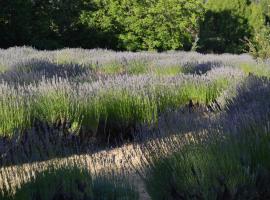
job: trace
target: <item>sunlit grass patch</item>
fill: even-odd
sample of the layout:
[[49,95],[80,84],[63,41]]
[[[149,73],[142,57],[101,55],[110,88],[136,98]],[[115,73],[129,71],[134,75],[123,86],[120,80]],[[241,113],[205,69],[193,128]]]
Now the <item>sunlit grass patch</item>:
[[121,74],[136,75],[144,74],[148,73],[149,69],[149,67],[148,63],[142,61],[138,61],[134,60],[135,61],[125,62],[113,62],[105,64],[99,65],[98,65],[94,67],[97,72],[100,72],[109,75],[117,75]]
[[153,73],[159,76],[175,76],[180,74],[183,73],[183,68],[180,66],[157,66],[152,68]]
[[247,64],[241,64],[240,67],[241,71],[242,69],[243,71],[246,75],[251,75],[249,74],[255,75],[261,77],[270,77],[270,67],[264,64],[251,65]]
[[115,75],[119,74],[124,73],[125,70],[123,65],[119,63],[108,63],[110,64],[106,64],[99,66],[98,65],[95,69],[99,72],[109,75]]
[[145,74],[149,72],[150,65],[151,64],[147,62],[142,60],[143,61],[138,60],[135,60],[128,62],[125,67],[126,73],[130,75],[136,75]]
[[56,64],[68,64],[75,61],[74,60],[74,59],[71,53],[72,52],[68,52],[64,50],[60,51],[55,51],[56,53],[55,52],[55,57],[54,62],[55,60]]
[[1,64],[0,65],[0,73],[2,73],[8,70],[9,69],[5,66]]

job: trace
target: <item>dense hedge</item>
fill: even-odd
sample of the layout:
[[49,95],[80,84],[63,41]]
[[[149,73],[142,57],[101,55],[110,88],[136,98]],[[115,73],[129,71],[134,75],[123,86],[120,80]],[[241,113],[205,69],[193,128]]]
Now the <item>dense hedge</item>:
[[244,42],[248,39],[252,42],[259,29],[269,21],[270,11],[267,0],[256,1],[244,0],[210,0],[206,1],[200,0],[113,0],[79,0],[75,1],[69,0],[48,1],[42,0],[10,0],[0,2],[0,47],[5,48],[12,46],[30,45],[40,49],[53,49],[66,47],[101,48],[106,48],[120,50],[156,50],[160,51],[173,49],[182,50],[198,49],[203,52],[214,52],[221,53],[225,52],[240,53],[247,51],[249,46]]

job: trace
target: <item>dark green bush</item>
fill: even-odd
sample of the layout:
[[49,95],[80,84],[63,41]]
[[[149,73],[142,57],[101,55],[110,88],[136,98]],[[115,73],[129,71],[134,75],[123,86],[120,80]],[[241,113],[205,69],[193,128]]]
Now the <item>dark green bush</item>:
[[219,12],[208,10],[205,15],[205,19],[202,23],[200,29],[200,33],[199,37],[201,38],[199,41],[199,50],[205,52],[223,53],[225,52],[236,53],[240,53],[245,51],[246,46],[244,42],[244,38],[251,38],[251,28],[248,23],[248,20],[236,14],[235,14],[228,10],[221,11],[217,11]]
[[205,4],[206,8],[206,12],[204,21],[200,24],[199,45],[199,50],[204,52],[227,53],[241,53],[246,52],[249,48],[246,44],[245,39],[247,38],[251,40],[254,38],[255,31],[261,29],[265,24],[266,20],[263,14],[263,7],[256,2],[252,2],[248,0],[210,0]]

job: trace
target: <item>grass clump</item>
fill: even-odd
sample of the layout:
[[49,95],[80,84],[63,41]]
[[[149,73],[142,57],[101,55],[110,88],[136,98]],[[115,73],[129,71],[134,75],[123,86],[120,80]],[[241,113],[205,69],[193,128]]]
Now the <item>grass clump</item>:
[[66,167],[54,168],[49,168],[48,170],[38,173],[36,177],[29,182],[22,185],[20,189],[19,187],[15,193],[16,194],[2,194],[1,199],[6,200],[54,200],[58,199],[69,200],[104,200],[108,199],[112,200],[125,199],[135,200],[138,199],[138,194],[136,190],[129,184],[123,180],[119,178],[113,178],[102,176],[93,177],[88,170],[84,169],[74,166],[64,166]]
[[108,75],[116,75],[123,74],[134,75],[147,74],[149,71],[149,64],[143,61],[132,60],[128,62],[124,60],[123,62],[113,62],[99,66],[96,66],[96,70],[101,73]]
[[26,127],[30,125],[30,116],[28,112],[29,106],[29,102],[27,102],[27,98],[23,97],[23,93],[19,92],[12,87],[10,87],[4,84],[3,83],[1,87],[0,85],[0,94],[1,92],[0,101],[0,137],[3,136],[11,136],[11,134],[15,132],[19,132],[25,128]]
[[260,77],[270,77],[270,67],[266,65],[262,64],[258,64],[257,66],[253,66],[248,64],[242,64],[241,63],[240,68],[246,75],[254,74],[253,75]]
[[[220,93],[230,86],[231,80],[224,76],[212,78],[197,76],[196,77],[183,75],[172,77],[153,77],[140,75],[131,77],[113,77],[103,82],[99,81],[77,85],[65,79],[54,79],[23,87],[23,91],[18,91],[13,89],[12,95],[5,95],[1,98],[3,102],[0,106],[3,113],[0,119],[4,122],[0,130],[2,134],[12,134],[15,129],[30,128],[35,125],[35,121],[47,123],[50,126],[68,124],[66,128],[73,132],[84,132],[86,136],[98,136],[100,133],[102,137],[109,132],[111,136],[124,135],[131,132],[136,125],[145,124],[150,125],[157,122],[159,114],[169,109],[177,109],[188,104],[189,100],[204,105],[208,105],[218,97]],[[13,87],[6,86],[6,91]]]
[[97,66],[96,69],[98,72],[108,75],[115,75],[119,74],[124,73],[124,66],[119,63],[114,62],[116,63],[111,63],[100,66]]
[[7,71],[8,68],[0,63],[0,73],[4,73],[3,72]]
[[183,68],[180,66],[158,66],[154,68],[153,67],[153,72],[158,76],[175,76],[180,74],[183,73]]
[[31,113],[32,123],[36,120],[47,123],[51,125],[54,125],[68,122],[73,129],[75,125],[79,122],[81,113],[80,112],[80,105],[76,104],[76,99],[72,98],[74,97],[72,90],[67,86],[66,88],[64,85],[60,85],[59,87],[48,90],[47,91],[45,87],[40,89],[33,100],[31,108]]
[[145,74],[149,72],[150,65],[147,62],[143,61],[134,60],[127,63],[126,68],[126,70],[127,74],[132,75],[136,75]]

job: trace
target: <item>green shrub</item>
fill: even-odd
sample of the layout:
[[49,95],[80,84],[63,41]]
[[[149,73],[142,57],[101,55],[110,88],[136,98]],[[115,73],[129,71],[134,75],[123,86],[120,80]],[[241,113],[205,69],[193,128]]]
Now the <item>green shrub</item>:
[[83,11],[81,15],[81,21],[86,25],[94,27],[105,32],[111,30],[117,35],[119,42],[117,48],[135,51],[138,50],[158,50],[181,49],[189,50],[191,47],[196,34],[198,31],[198,20],[202,17],[203,11],[203,6],[200,0],[191,0],[187,2],[180,0],[168,0],[148,1],[144,0],[128,1],[106,0],[108,1],[95,0],[96,4],[98,8],[96,12]]
[[204,20],[201,24],[200,28],[199,41],[199,50],[204,52],[227,53],[241,53],[246,52],[250,47],[246,45],[245,40],[247,38],[252,41],[255,36],[256,39],[256,31],[261,29],[265,24],[266,20],[263,14],[263,7],[256,2],[252,3],[247,0],[209,0],[206,4],[206,12]]
[[270,58],[270,28],[267,26],[265,26],[260,29],[255,31],[255,35],[253,39],[249,40],[248,38],[247,40],[247,44],[249,48],[249,53],[256,58],[260,58],[265,59]]

